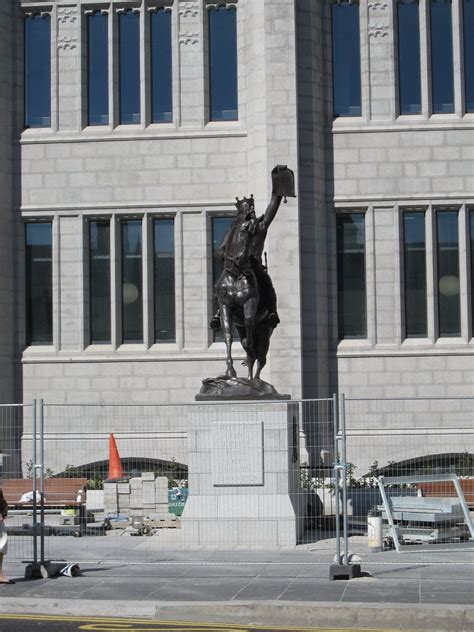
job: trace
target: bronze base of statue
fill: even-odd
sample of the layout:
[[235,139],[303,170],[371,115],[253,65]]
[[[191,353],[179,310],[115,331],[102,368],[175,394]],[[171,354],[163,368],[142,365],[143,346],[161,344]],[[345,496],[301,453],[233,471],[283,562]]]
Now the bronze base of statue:
[[260,379],[256,379],[250,380],[246,378],[229,378],[225,376],[220,376],[216,378],[204,378],[200,393],[195,396],[196,401],[253,400],[291,400],[291,395],[278,393],[272,385]]

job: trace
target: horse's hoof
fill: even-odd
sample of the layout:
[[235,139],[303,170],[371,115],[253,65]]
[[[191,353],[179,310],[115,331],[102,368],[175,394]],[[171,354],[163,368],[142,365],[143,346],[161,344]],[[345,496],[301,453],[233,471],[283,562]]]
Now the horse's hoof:
[[233,369],[231,370],[227,370],[226,373],[226,378],[231,379],[233,379],[237,377],[236,371]]
[[268,323],[270,326],[270,327],[274,329],[280,322],[280,320],[277,314],[278,313],[273,312],[269,314],[268,319]]
[[213,316],[215,317],[212,317],[209,325],[211,329],[215,329],[214,330],[222,328],[221,327],[221,322],[219,317]]

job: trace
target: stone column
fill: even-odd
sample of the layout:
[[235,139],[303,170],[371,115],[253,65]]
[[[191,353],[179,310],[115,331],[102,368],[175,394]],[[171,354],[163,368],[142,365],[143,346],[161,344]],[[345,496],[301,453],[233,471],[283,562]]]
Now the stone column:
[[58,131],[78,131],[81,127],[81,117],[80,88],[81,75],[79,35],[80,31],[80,16],[78,6],[70,5],[57,5],[57,36],[56,40],[57,56],[57,93],[58,115]]

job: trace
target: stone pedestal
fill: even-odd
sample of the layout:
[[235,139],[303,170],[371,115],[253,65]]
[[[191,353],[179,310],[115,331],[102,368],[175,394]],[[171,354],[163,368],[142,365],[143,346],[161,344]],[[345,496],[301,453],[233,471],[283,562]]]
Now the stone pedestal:
[[297,404],[273,402],[251,405],[235,402],[226,402],[209,407],[205,406],[197,409],[195,423],[188,436],[189,495],[182,517],[182,542],[191,545],[220,548],[232,547],[259,548],[294,547],[302,534],[304,517],[303,496],[299,483],[299,457],[298,453],[299,421]]

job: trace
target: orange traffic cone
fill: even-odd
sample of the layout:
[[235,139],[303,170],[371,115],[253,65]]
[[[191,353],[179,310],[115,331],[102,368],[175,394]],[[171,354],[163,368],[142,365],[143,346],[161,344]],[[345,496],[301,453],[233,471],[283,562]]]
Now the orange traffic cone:
[[109,440],[109,459],[108,480],[112,480],[123,479],[124,475],[118,451],[115,439],[113,433],[110,433]]

